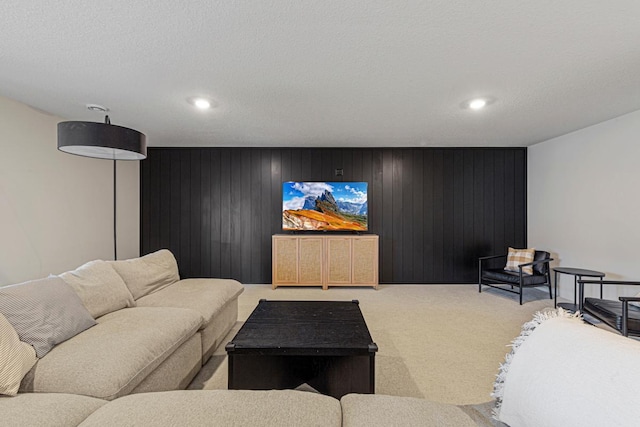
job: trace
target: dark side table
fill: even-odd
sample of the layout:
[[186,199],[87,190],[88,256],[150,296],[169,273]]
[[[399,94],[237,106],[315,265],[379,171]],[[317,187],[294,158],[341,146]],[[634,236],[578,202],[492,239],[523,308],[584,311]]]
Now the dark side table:
[[[578,295],[576,295],[576,291],[578,282],[583,277],[590,277],[599,278],[602,283],[605,273],[597,271],[579,268],[563,267],[554,267],[554,306],[560,306],[560,307],[574,312],[578,310],[582,312],[584,296],[584,285],[580,283]],[[574,303],[557,303],[557,294],[558,274],[563,274],[574,275]],[[603,292],[603,287],[601,282],[600,286],[600,297],[602,300]]]

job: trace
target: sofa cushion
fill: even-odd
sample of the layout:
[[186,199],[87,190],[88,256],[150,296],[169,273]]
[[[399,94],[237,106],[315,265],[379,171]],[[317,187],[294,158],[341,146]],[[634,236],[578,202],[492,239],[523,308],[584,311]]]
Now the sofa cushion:
[[137,306],[158,307],[169,307],[190,308],[198,312],[202,316],[203,322],[202,328],[203,330],[228,302],[235,299],[243,292],[244,288],[239,282],[229,279],[183,279],[161,290],[140,298],[137,302]]
[[0,397],[0,424],[4,427],[61,427],[76,426],[97,409],[107,403],[106,401],[89,397],[70,394],[46,393],[26,393],[11,397]]
[[132,390],[152,371],[198,330],[201,324],[201,316],[193,310],[174,308],[135,307],[112,312],[98,319],[98,325],[57,346],[46,357],[41,359],[27,375],[22,382],[21,391],[73,393],[110,400],[127,394]]
[[[482,279],[491,283],[491,281],[504,282],[516,284],[519,284],[519,273],[506,271],[499,269],[488,269],[482,271]],[[523,275],[523,286],[534,286],[546,283],[546,275]]]
[[349,394],[342,397],[341,401],[343,418],[342,425],[346,427],[369,427],[373,425],[387,426],[400,425],[404,427],[426,427],[430,426],[439,427],[451,426],[456,427],[476,427],[476,423],[462,410],[454,405],[434,402],[416,398],[366,394]]
[[256,391],[239,390],[200,390],[196,391],[176,391],[136,394],[121,398],[102,407],[86,419],[80,426],[85,427],[110,426],[153,426],[157,427],[170,426],[293,426],[299,427],[310,426],[326,427],[341,426],[341,410],[339,401],[331,397],[309,392],[286,390]]
[[57,276],[46,278],[0,288],[0,311],[14,328],[22,341],[34,346],[38,358],[43,357],[56,345],[95,325],[95,321],[86,309],[78,296],[69,285]]
[[95,260],[87,263],[74,270],[63,273],[58,276],[71,286],[78,295],[87,309],[95,319],[103,315],[123,308],[136,306],[129,290],[121,277],[107,261]]
[[169,250],[163,249],[156,252],[137,258],[127,260],[115,261],[110,261],[110,263],[116,271],[122,278],[135,300],[143,296],[159,290],[174,283],[180,279],[176,259]]
[[21,342],[16,331],[1,313],[0,316],[0,395],[5,395],[14,396],[18,391],[21,380],[36,362],[36,357],[35,350],[28,344]]

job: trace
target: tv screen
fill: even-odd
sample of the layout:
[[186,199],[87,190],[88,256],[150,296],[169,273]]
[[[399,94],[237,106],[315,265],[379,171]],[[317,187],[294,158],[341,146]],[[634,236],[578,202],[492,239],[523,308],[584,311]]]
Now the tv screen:
[[282,194],[283,205],[282,214],[282,228],[286,231],[298,231],[302,230],[317,231],[368,231],[368,221],[367,182],[284,182]]

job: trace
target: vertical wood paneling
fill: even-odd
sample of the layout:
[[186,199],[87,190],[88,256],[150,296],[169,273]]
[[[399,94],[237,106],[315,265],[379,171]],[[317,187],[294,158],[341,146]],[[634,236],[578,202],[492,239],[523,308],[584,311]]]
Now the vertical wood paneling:
[[211,173],[210,177],[211,197],[211,228],[209,236],[211,243],[211,277],[227,277],[222,273],[221,264],[223,262],[222,249],[223,234],[221,225],[223,216],[222,213],[223,199],[221,193],[221,186],[222,182],[221,173],[221,154],[220,150],[208,150],[211,155]]
[[[526,148],[453,149],[443,148],[390,149],[386,148],[347,149],[299,148],[201,148],[197,149],[149,148],[149,158],[141,163],[141,254],[168,247],[176,255],[182,277],[231,277],[246,283],[271,283],[271,235],[281,232],[281,186],[283,181],[368,181],[370,232],[380,236],[380,283],[473,283],[476,279],[477,257],[484,255],[506,252],[507,246],[526,247]],[[344,170],[344,177],[336,177],[334,173],[339,167]]]
[[278,223],[272,219],[277,215],[281,201],[272,197],[272,187],[276,186],[272,180],[272,154],[271,150],[260,151],[261,170],[260,189],[262,198],[259,213],[253,213],[261,218],[262,222],[261,229],[261,236],[255,244],[260,247],[261,264],[261,268],[258,274],[257,283],[262,283],[265,277],[271,277],[271,239],[263,236],[270,236],[275,233]]
[[414,185],[412,150],[402,150],[400,159],[401,163],[402,179],[401,177],[402,198],[399,208],[402,209],[400,226],[402,231],[401,238],[401,253],[403,253],[401,265],[401,281],[406,282],[413,282],[413,231],[414,225],[412,220],[413,216],[412,214],[413,210],[411,207],[415,202],[412,189]]
[[220,198],[221,202],[220,215],[221,215],[220,228],[221,243],[220,248],[220,256],[221,260],[220,267],[220,274],[222,278],[233,278],[238,276],[232,275],[231,263],[232,255],[231,202],[231,159],[231,154],[229,149],[222,149],[220,159]]
[[[169,205],[170,227],[170,236],[169,247],[178,259],[182,259],[180,240],[181,230],[180,217],[181,219],[181,186],[180,163],[181,158],[180,151],[176,151],[168,153],[170,164],[169,174],[170,186],[170,200]],[[179,264],[180,271],[188,271],[186,264]]]
[[250,150],[250,175],[251,179],[250,186],[250,191],[251,197],[249,203],[249,211],[251,227],[249,238],[249,243],[251,250],[250,264],[251,274],[251,283],[259,283],[260,274],[262,270],[261,244],[260,240],[251,242],[253,236],[262,236],[262,217],[257,213],[261,211],[262,207],[262,192],[261,184],[262,172],[260,154],[257,150]]
[[202,210],[201,183],[201,150],[194,150],[190,152],[189,167],[190,172],[189,203],[190,207],[189,236],[189,250],[191,262],[191,266],[190,270],[193,274],[201,277],[203,275],[202,268],[202,256],[200,250],[200,245],[203,221],[201,216]]
[[423,247],[422,266],[421,276],[419,269],[415,269],[419,273],[417,277],[421,277],[423,281],[429,283],[434,281],[435,274],[434,257],[436,246],[438,247],[438,254],[441,250],[441,246],[437,246],[436,237],[436,231],[434,228],[434,222],[435,210],[441,208],[441,205],[437,205],[434,200],[434,171],[435,167],[434,158],[434,150],[423,150],[422,177],[423,185],[422,192],[423,196],[422,211],[422,216],[416,217],[416,221],[422,222],[423,228],[423,232],[416,241]]
[[245,282],[249,282],[249,278],[243,270],[242,260],[243,252],[241,247],[242,235],[242,229],[248,226],[243,220],[241,216],[244,208],[244,196],[241,191],[243,175],[242,165],[243,149],[237,150],[230,150],[231,165],[230,192],[230,223],[231,237],[230,235],[231,248],[230,252],[231,256],[231,277],[245,277]]
[[251,218],[255,216],[253,202],[253,195],[251,185],[251,149],[241,149],[240,170],[240,185],[237,190],[240,201],[239,212],[239,216],[240,220],[238,224],[240,239],[238,243],[240,255],[239,263],[241,271],[248,279],[246,283],[254,283],[251,278],[252,264],[252,243],[253,239],[252,234],[252,222]]
[[380,238],[380,255],[381,259],[380,266],[380,279],[383,283],[392,282],[394,277],[393,274],[393,262],[394,256],[393,252],[394,232],[393,227],[394,223],[393,212],[393,205],[394,201],[393,196],[393,154],[392,150],[381,150],[382,160],[382,186],[379,201],[381,208],[381,227],[378,233]]
[[412,162],[412,180],[413,186],[408,189],[412,190],[411,197],[412,206],[410,221],[407,221],[406,226],[410,233],[417,237],[413,238],[412,259],[412,274],[410,279],[413,283],[424,279],[425,250],[424,245],[425,228],[426,224],[423,220],[424,202],[425,195],[424,184],[423,164],[425,150],[416,150],[406,151],[411,154],[411,158],[407,160]]
[[211,162],[212,150],[200,150],[201,160],[201,175],[200,173],[201,189],[200,196],[202,201],[201,212],[201,223],[202,225],[200,241],[200,245],[202,268],[202,276],[207,277],[213,277],[212,268],[211,248],[213,243],[212,224],[213,217],[212,212],[212,197],[213,193],[211,176],[213,168]]
[[438,282],[440,278],[448,277],[445,272],[444,267],[444,253],[445,247],[444,242],[445,230],[444,226],[445,218],[445,191],[444,184],[445,180],[444,167],[445,161],[444,154],[444,150],[433,150],[433,167],[432,180],[433,196],[431,210],[433,213],[432,232],[433,230],[433,253],[431,266],[433,270],[431,277],[433,282]]
[[455,186],[454,159],[455,151],[449,150],[445,150],[443,154],[443,181],[442,185],[443,193],[443,217],[441,223],[443,227],[443,250],[441,254],[442,259],[434,261],[437,263],[442,263],[442,277],[446,277],[453,281],[455,276],[454,261],[454,241],[456,237],[454,226],[454,212]]

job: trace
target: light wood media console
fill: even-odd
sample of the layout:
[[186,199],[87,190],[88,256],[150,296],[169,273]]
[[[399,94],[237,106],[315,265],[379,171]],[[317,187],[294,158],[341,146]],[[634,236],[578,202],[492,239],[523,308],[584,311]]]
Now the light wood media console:
[[309,235],[281,234],[272,236],[272,288],[275,289],[279,286],[321,286],[326,290],[330,286],[371,286],[377,289],[378,283],[378,236],[370,234],[364,235]]

